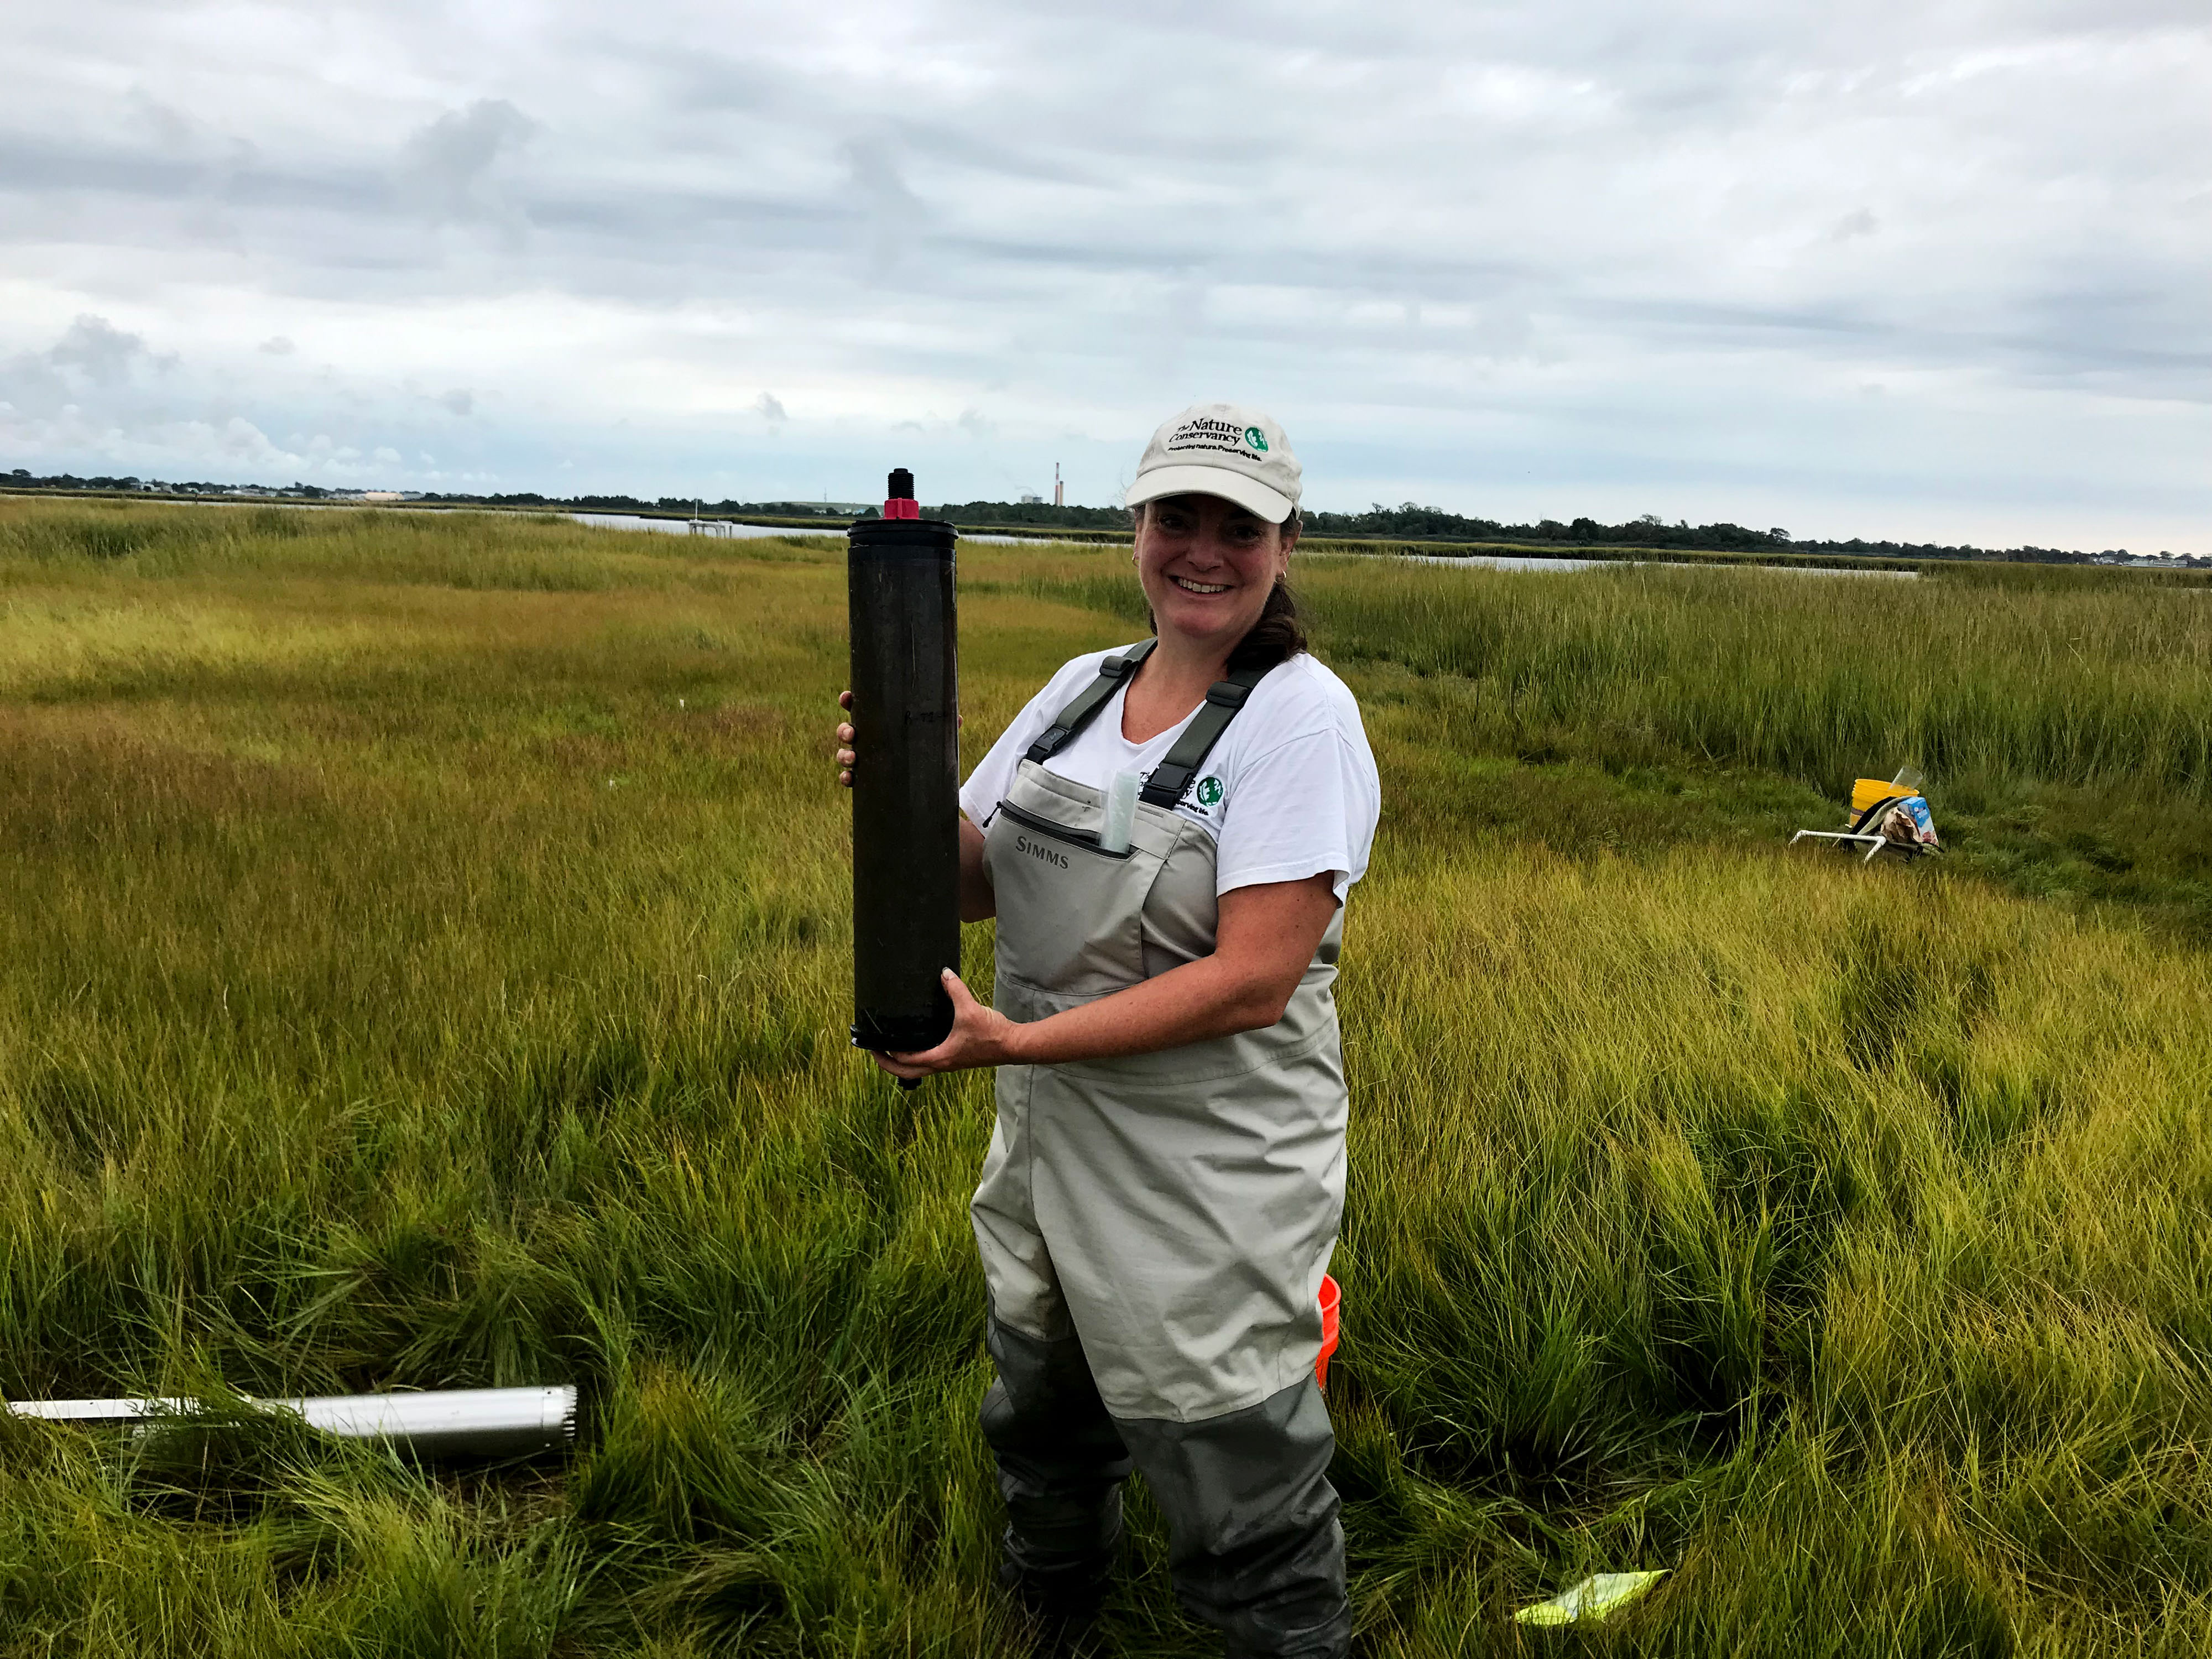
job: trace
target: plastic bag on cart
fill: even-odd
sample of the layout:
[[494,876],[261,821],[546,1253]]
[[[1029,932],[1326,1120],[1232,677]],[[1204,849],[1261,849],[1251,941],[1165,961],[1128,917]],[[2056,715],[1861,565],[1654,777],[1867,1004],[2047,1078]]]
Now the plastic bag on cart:
[[1886,840],[1894,844],[1916,849],[1940,850],[1940,842],[1929,806],[1923,797],[1914,795],[1893,803],[1881,820],[1881,832]]

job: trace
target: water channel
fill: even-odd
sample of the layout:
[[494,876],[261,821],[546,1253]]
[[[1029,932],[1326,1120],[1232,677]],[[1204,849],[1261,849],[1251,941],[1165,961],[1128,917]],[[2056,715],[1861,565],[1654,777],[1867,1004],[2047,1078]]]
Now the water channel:
[[[609,513],[574,513],[568,515],[580,523],[608,529],[738,538],[843,536],[842,528],[815,529],[747,524],[724,519],[693,520]],[[1569,573],[1625,563],[1638,568],[1654,568],[1654,562],[1481,554],[1464,556],[1391,554],[1349,556],[1376,556],[1431,564],[1541,573]],[[1724,569],[1753,568],[1800,574],[1917,579],[1918,571],[1801,566],[1714,566]],[[1041,538],[963,532],[960,539],[1001,545],[1045,544]]]
[[1360,556],[1381,556],[1431,564],[1455,566],[1475,565],[1491,568],[1542,572],[1571,572],[1620,564],[1639,568],[1699,568],[1720,569],[1754,569],[1785,574],[1859,577],[1888,577],[1917,580],[1919,571],[1812,566],[1717,564],[1699,567],[1688,562],[1630,560],[1610,560],[1499,555],[1455,556],[1403,554]]
[[[568,515],[580,523],[606,529],[654,532],[683,535],[701,535],[712,538],[757,538],[802,537],[844,538],[843,527],[825,526],[822,529],[747,524],[728,520],[688,520],[604,513],[574,513]],[[1034,538],[1011,536],[963,533],[960,539],[1018,546]]]

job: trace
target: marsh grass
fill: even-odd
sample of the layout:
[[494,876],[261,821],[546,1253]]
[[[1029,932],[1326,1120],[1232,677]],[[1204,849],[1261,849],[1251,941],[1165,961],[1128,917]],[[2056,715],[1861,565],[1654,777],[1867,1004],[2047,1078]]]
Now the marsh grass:
[[[965,1199],[990,1128],[986,1079],[893,1091],[845,1047],[844,819],[821,753],[843,649],[842,566],[818,542],[696,543],[507,518],[0,503],[0,1386],[12,1395],[580,1382],[589,1418],[568,1466],[450,1471],[259,1429],[137,1443],[0,1418],[0,1652],[31,1654],[1016,1654],[1027,1638],[991,1589],[997,1505],[972,1413],[987,1374]],[[2212,1000],[2199,951],[2148,919],[2195,915],[2182,861],[2203,809],[2203,599],[2142,587],[1848,583],[1729,571],[1537,576],[1316,562],[1305,580],[1323,650],[1359,690],[1384,767],[1389,813],[1349,927],[1342,1000],[1355,1101],[1345,1347],[1330,1373],[1364,1649],[1373,1653],[2195,1654],[2212,1640]],[[1970,831],[1951,866],[1897,871],[1781,852],[1781,831],[1916,743],[1940,811],[1970,789],[1979,823],[2062,800],[2142,890],[2045,884]],[[971,757],[1066,655],[1134,635],[1132,594],[1110,551],[966,549],[963,679]],[[1516,1633],[1507,1612],[1591,1569],[1676,1570],[1619,1632]],[[1161,1530],[1142,1498],[1107,1650],[1200,1654],[1165,1589]]]
[[1469,687],[1470,736],[1522,752],[1579,754],[1629,765],[1681,753],[1806,778],[1834,793],[1893,753],[1949,781],[2143,787],[2197,802],[2212,797],[2212,614],[2199,591],[2136,582],[2133,570],[2064,571],[2068,580],[1994,581],[1970,567],[1910,582],[1846,581],[1807,574],[1628,567],[1536,579],[1469,571],[1444,584],[1426,570],[1329,562],[1306,579],[1335,654],[1350,661],[1386,661]]

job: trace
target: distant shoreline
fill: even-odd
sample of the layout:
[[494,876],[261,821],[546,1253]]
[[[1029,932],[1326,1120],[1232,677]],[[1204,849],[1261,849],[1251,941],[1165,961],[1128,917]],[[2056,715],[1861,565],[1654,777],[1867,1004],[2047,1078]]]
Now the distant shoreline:
[[[1353,556],[1386,554],[1446,562],[1498,556],[1565,562],[1620,562],[1785,568],[1917,572],[1967,564],[2124,568],[2212,581],[2212,559],[2066,553],[2052,557],[2022,557],[2000,550],[1943,556],[1858,553],[1826,544],[1778,544],[1761,549],[1700,549],[1624,542],[1570,543],[1526,539],[1433,539],[1414,537],[1366,537],[1308,533],[1299,544],[1304,552]],[[690,513],[654,506],[580,506],[566,501],[533,504],[427,497],[389,501],[225,490],[219,494],[158,489],[77,488],[0,482],[0,495],[210,505],[245,505],[392,511],[477,512],[517,514],[608,514],[678,522],[728,523],[842,535],[856,520],[836,514],[806,516],[737,511]],[[1127,544],[1132,532],[1109,528],[954,520],[962,532],[1036,542],[1100,545]]]

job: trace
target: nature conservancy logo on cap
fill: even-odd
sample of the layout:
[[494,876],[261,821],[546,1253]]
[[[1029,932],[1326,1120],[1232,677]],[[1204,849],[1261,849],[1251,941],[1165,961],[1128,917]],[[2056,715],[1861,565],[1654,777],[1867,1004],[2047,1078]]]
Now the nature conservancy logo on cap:
[[1260,428],[1206,415],[1182,420],[1167,437],[1164,447],[1171,453],[1193,450],[1235,452],[1242,441],[1263,453],[1268,447]]
[[1295,510],[1301,490],[1302,470],[1281,428],[1264,412],[1246,406],[1219,403],[1194,405],[1168,420],[1155,431],[1124,498],[1129,507],[1185,493],[1210,495],[1231,501],[1271,523],[1281,523]]
[[1224,793],[1221,781],[1216,776],[1210,775],[1202,779],[1196,787],[1195,796],[1200,805],[1211,806],[1219,802]]

